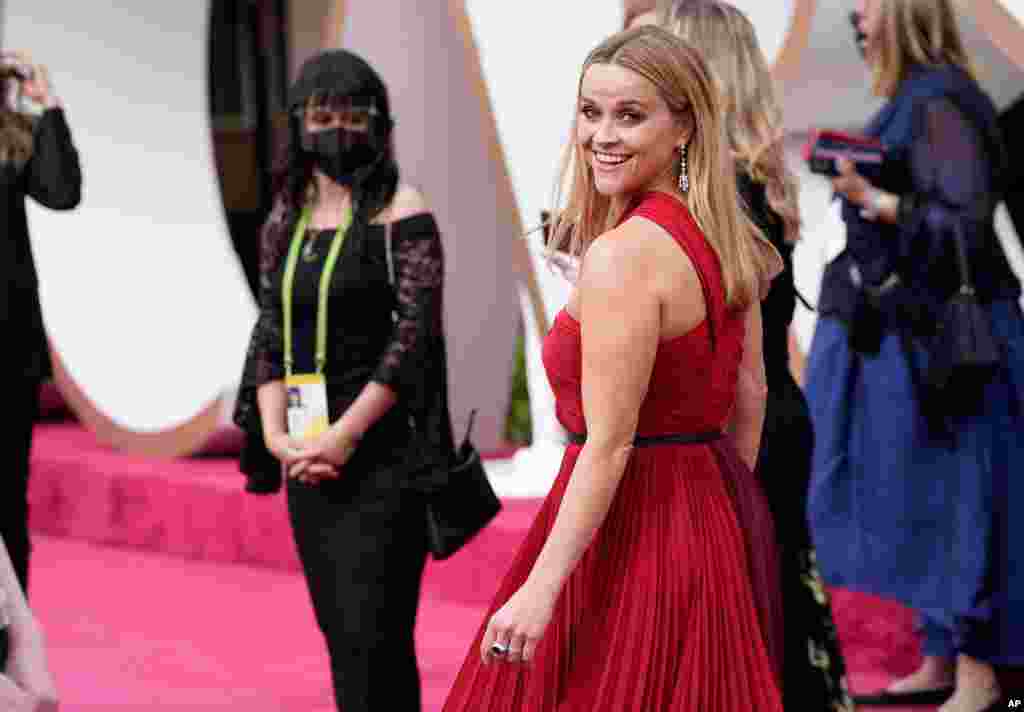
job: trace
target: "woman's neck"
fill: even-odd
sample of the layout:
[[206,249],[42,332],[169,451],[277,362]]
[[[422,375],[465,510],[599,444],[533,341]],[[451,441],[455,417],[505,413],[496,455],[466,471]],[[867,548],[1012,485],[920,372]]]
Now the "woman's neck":
[[334,181],[317,171],[313,174],[316,182],[316,200],[313,206],[312,223],[316,226],[333,226],[338,223],[344,210],[351,205],[351,189]]

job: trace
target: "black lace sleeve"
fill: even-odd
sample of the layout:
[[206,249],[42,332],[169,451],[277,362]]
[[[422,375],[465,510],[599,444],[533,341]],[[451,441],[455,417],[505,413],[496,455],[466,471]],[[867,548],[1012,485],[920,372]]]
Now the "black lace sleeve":
[[291,220],[290,214],[283,203],[278,202],[262,228],[260,236],[260,266],[258,304],[259,309],[258,316],[251,335],[233,417],[234,422],[249,433],[257,432],[260,428],[260,419],[256,395],[257,389],[263,384],[284,378],[282,333],[283,334],[281,297],[273,285],[273,277],[283,257],[285,240]]
[[443,251],[438,227],[432,215],[423,214],[392,224],[390,260],[393,267],[396,313],[392,337],[371,379],[388,386],[402,397],[422,383],[422,375],[432,369],[433,347],[441,336],[442,326],[442,297],[444,278]]

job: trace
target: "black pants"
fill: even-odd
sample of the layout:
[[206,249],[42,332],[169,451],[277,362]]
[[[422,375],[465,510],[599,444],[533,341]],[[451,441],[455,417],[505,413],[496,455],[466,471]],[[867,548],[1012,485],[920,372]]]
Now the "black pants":
[[27,498],[29,471],[29,462],[33,427],[39,408],[39,383],[34,379],[20,379],[10,386],[7,403],[8,421],[0,431],[0,452],[6,453],[8,463],[0,477],[0,532],[18,578],[27,595],[30,544],[28,528],[28,503]]
[[367,437],[338,480],[314,486],[289,482],[288,503],[293,532],[319,627],[326,638],[337,706],[345,712],[417,712],[421,709],[419,673],[415,656],[414,631],[421,581],[426,558],[425,515],[421,498],[402,484],[403,475],[395,463],[387,463],[392,441]]
[[[9,391],[8,409],[9,419],[6,425],[0,429],[0,452],[7,452],[8,464],[4,473],[0,475],[0,533],[21,586],[27,595],[30,542],[28,528],[28,504],[27,497],[30,453],[33,426],[38,412],[39,382],[33,379],[21,379],[14,382]],[[7,638],[5,632],[0,635],[0,670],[5,665],[7,654]]]

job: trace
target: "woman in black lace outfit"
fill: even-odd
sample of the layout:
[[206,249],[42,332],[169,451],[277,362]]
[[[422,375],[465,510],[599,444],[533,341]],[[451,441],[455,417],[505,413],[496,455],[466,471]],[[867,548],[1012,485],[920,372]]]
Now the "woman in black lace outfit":
[[[434,447],[451,451],[451,434],[447,415],[442,314],[443,257],[438,227],[416,190],[400,184],[393,152],[389,103],[385,86],[371,67],[350,52],[334,49],[306,62],[291,93],[292,136],[279,195],[262,233],[260,315],[252,338],[235,418],[249,435],[241,464],[251,492],[275,491],[285,473],[292,528],[319,625],[327,641],[337,705],[347,712],[420,709],[420,687],[413,636],[421,578],[427,553],[422,499],[408,486],[407,452],[415,428]],[[313,373],[320,277],[337,230],[351,217],[329,285],[325,376],[330,426],[324,434],[307,441],[289,436],[287,426],[282,311],[283,272],[292,240],[302,240],[293,278],[293,373]],[[304,234],[295,235],[302,214],[309,215]]]
[[785,260],[786,269],[775,279],[762,305],[763,347],[769,393],[757,470],[774,515],[780,552],[785,626],[784,708],[802,712],[838,712],[854,709],[846,687],[845,664],[840,650],[827,593],[817,569],[806,514],[814,437],[807,404],[790,371],[788,343],[795,301],[792,255],[800,227],[796,180],[785,165],[781,133],[782,122],[769,73],[750,20],[733,6],[711,0],[676,0],[668,5],[665,26],[697,46],[712,67],[724,96],[732,150],[737,159],[739,188],[751,215]]

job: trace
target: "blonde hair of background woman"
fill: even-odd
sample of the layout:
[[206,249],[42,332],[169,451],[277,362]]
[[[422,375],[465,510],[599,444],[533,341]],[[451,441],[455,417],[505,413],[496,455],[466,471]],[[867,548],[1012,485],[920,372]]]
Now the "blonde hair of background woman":
[[640,16],[651,12],[655,12],[657,8],[657,0],[624,0],[623,5],[623,30],[630,28],[635,20]]
[[[582,68],[579,88],[588,69],[595,64],[617,65],[643,76],[653,84],[672,112],[684,121],[688,115],[694,126],[687,153],[690,188],[683,196],[692,215],[721,262],[728,305],[743,308],[759,297],[772,277],[780,271],[781,258],[740,206],[736,186],[735,168],[725,130],[719,96],[704,60],[695,48],[661,27],[644,25],[611,36],[591,52]],[[548,249],[554,250],[568,241],[571,254],[582,255],[591,241],[617,224],[626,210],[625,198],[605,196],[597,192],[591,168],[576,137],[577,114],[571,135],[574,139],[563,160],[563,178],[559,186],[569,186],[563,210],[551,211],[556,217]],[[556,194],[556,206],[562,204],[560,187]]]
[[12,164],[20,169],[31,157],[33,150],[33,122],[31,118],[14,110],[11,99],[15,92],[14,81],[9,72],[0,76],[0,144],[0,166],[7,164]]
[[966,52],[959,29],[956,12],[950,0],[878,0],[881,4],[881,15],[877,37],[871,40],[874,51],[871,57],[874,93],[883,97],[893,96],[914,65],[933,66],[947,64],[959,67],[977,81],[977,77]]
[[671,0],[664,2],[659,14],[662,25],[694,46],[709,64],[722,97],[722,108],[733,157],[753,180],[765,185],[768,205],[783,221],[785,240],[791,243],[799,239],[801,225],[798,200],[799,188],[796,178],[786,163],[783,141],[783,119],[772,78],[752,24],[745,14],[730,4],[713,0]]

